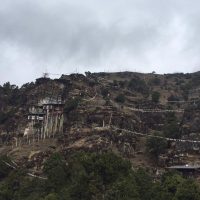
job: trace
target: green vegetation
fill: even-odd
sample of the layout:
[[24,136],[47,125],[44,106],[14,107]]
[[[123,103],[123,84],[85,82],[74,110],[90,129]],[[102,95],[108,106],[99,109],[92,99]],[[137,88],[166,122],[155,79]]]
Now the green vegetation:
[[171,122],[171,123],[165,125],[164,130],[164,134],[166,137],[178,139],[181,137],[181,133],[180,133],[178,124],[174,121],[175,122]]
[[5,171],[7,172],[0,178],[0,199],[3,200],[104,200],[164,200],[196,200],[200,199],[200,189],[198,184],[193,180],[189,179],[185,179],[178,174],[174,173],[168,173],[163,175],[160,181],[155,182],[149,173],[143,169],[133,170],[129,161],[125,160],[118,156],[112,153],[103,153],[101,154],[80,152],[67,157],[67,160],[61,155],[57,153],[51,156],[44,165],[44,172],[48,178],[47,180],[42,180],[35,178],[31,178],[26,175],[26,171],[20,170],[13,171],[5,166],[2,161],[7,158],[0,158],[0,172]]
[[155,77],[153,78],[149,81],[149,83],[150,85],[159,86],[161,85],[161,80],[159,79],[161,78]]
[[165,123],[163,132],[165,137],[174,138],[178,139],[181,138],[181,133],[179,129],[179,126],[178,121],[175,114],[173,113],[168,113],[166,116],[166,121]]
[[144,95],[148,96],[149,94],[149,88],[146,83],[145,81],[140,78],[136,76],[136,77],[133,78],[129,81],[128,86],[129,89],[143,94]]
[[80,98],[76,98],[72,99],[68,101],[65,103],[64,111],[67,115],[68,114],[77,108],[80,102]]
[[164,139],[160,138],[159,139],[159,134],[156,133],[155,136],[158,136],[158,137],[150,137],[147,139],[146,146],[146,151],[153,159],[157,160],[160,154],[162,154],[166,152],[167,148],[168,144],[167,146],[167,141]]
[[24,104],[26,101],[26,97],[23,92],[23,91],[18,88],[19,87],[15,85],[11,85],[9,81],[2,86],[0,86],[0,110],[1,108],[1,107],[10,106],[16,106],[14,107]]
[[156,91],[154,91],[151,96],[152,102],[157,103],[159,103],[160,95],[160,93]]
[[166,100],[171,101],[179,101],[180,100],[179,97],[172,94],[168,97],[168,99]]
[[181,85],[180,88],[182,91],[182,95],[185,101],[186,100],[187,102],[189,94],[189,90],[193,89],[192,88],[191,84],[187,83],[188,84]]
[[124,94],[119,94],[115,99],[116,102],[120,103],[124,103],[125,102],[125,98]]
[[9,158],[6,156],[2,156],[0,160],[0,181],[4,178],[8,176],[8,175],[11,171],[10,166],[9,168],[6,164],[5,166],[5,162],[9,162]]
[[108,88],[101,88],[101,93],[103,97],[104,98],[108,97],[109,92]]
[[[46,97],[53,98],[62,94],[62,99],[65,103],[64,112],[65,116],[64,121],[64,134],[54,139],[59,142],[54,145],[42,143],[48,151],[61,149],[63,154],[55,153],[44,163],[41,159],[46,158],[45,154],[38,155],[39,159],[33,155],[34,162],[39,161],[38,165],[42,162],[43,176],[48,178],[45,180],[31,177],[27,175],[27,170],[22,167],[32,166],[32,162],[24,163],[17,169],[13,169],[5,163],[11,163],[8,157],[0,157],[0,200],[127,200],[200,200],[200,191],[199,184],[193,180],[184,178],[178,173],[169,173],[156,177],[150,173],[152,169],[133,169],[132,164],[119,156],[104,150],[112,149],[130,158],[136,157],[135,162],[142,163],[138,160],[143,157],[143,148],[139,150],[138,145],[143,145],[143,140],[137,140],[137,136],[130,132],[101,129],[98,127],[103,121],[119,128],[144,133],[155,131],[154,135],[159,137],[147,137],[146,146],[146,152],[149,158],[157,164],[168,164],[174,162],[175,155],[179,155],[190,147],[186,142],[183,147],[162,139],[162,137],[175,138],[179,139],[184,133],[190,139],[198,140],[199,120],[198,111],[200,107],[200,102],[183,104],[181,102],[183,98],[190,101],[198,97],[197,89],[200,85],[200,74],[185,75],[181,74],[168,75],[163,78],[159,75],[151,76],[128,72],[120,74],[119,76],[105,73],[95,74],[88,72],[86,78],[81,75],[75,74],[58,79],[52,80],[43,78],[37,79],[35,83],[27,83],[20,88],[7,82],[0,89],[0,128],[2,135],[2,143],[14,144],[13,136],[22,137],[22,129],[26,127],[28,110],[31,105]],[[131,108],[152,109],[178,109],[179,104],[184,111],[183,115],[175,112],[156,112],[151,113],[133,112]],[[6,147],[5,151],[10,155],[23,156],[17,149],[9,154],[11,147]],[[82,98],[95,92],[97,98],[85,102]],[[160,100],[161,95],[163,100],[168,97],[168,101],[181,101],[178,103],[165,104]],[[33,124],[35,129],[40,132],[42,122]],[[90,152],[71,153],[80,148]],[[72,92],[76,89],[80,90],[77,95]],[[172,155],[172,159],[165,158],[168,154]],[[101,153],[91,153],[91,151],[101,151]],[[113,101],[118,102],[121,106],[116,105]],[[195,147],[191,154],[196,151]],[[133,155],[134,150],[138,151]],[[122,106],[126,102],[126,107]],[[159,101],[163,104],[158,105]]]

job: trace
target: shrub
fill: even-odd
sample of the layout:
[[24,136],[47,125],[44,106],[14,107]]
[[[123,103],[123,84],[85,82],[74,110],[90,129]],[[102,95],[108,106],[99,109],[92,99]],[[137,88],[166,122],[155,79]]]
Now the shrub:
[[179,131],[179,127],[176,121],[169,123],[164,126],[164,134],[166,137],[178,139],[181,138],[181,132]]
[[1,156],[0,159],[0,180],[8,176],[8,175],[11,171],[11,168],[5,164],[5,162],[9,162],[10,159],[9,158],[5,156]]
[[105,98],[108,96],[109,92],[108,88],[101,88],[101,93],[104,99]]
[[152,102],[157,103],[159,102],[160,97],[160,93],[156,91],[154,93],[153,91],[151,98],[152,98]]
[[166,121],[165,123],[163,132],[165,136],[171,138],[175,138],[177,139],[181,137],[181,133],[179,129],[178,121],[175,114],[173,113],[168,113],[166,116]]
[[68,173],[65,161],[63,157],[60,154],[56,153],[52,155],[45,164],[44,167],[44,171],[47,175],[49,180],[49,187],[53,187],[57,189],[59,189],[59,187],[61,187],[68,181],[67,177]]
[[128,84],[128,88],[137,92],[139,92],[146,95],[149,94],[149,89],[144,80],[143,80],[136,76],[137,77],[132,78]]
[[[67,154],[67,160],[65,160],[63,156],[57,153],[50,156],[44,166],[44,171],[48,177],[48,180],[26,177],[27,170],[14,170],[3,180],[1,180],[0,189],[0,199],[5,200],[62,200],[66,199],[75,200],[87,200],[92,199],[103,200],[161,200],[200,200],[200,189],[198,184],[194,181],[190,179],[185,179],[178,174],[170,173],[165,173],[160,182],[159,180],[153,179],[145,169],[133,170],[130,162],[110,152],[104,153],[95,153],[78,152]],[[160,143],[154,141],[153,147],[160,146]]]
[[165,153],[168,145],[166,140],[161,138],[155,137],[149,137],[146,142],[146,150],[153,158],[157,160],[160,154],[161,154]]
[[168,98],[168,101],[179,101],[180,100],[179,97],[176,96],[172,94],[172,96],[171,94]]
[[120,103],[124,103],[125,102],[125,98],[124,94],[119,94],[115,99],[116,102]]
[[184,180],[182,184],[179,184],[178,188],[177,189],[177,193],[176,191],[175,198],[173,199],[178,200],[199,200],[200,198],[200,189],[199,185],[194,182],[194,181],[190,179],[188,180]]
[[161,80],[157,77],[155,77],[150,80],[150,84],[157,86],[159,86],[161,84]]
[[74,98],[76,99],[72,99],[66,102],[64,109],[64,112],[68,114],[69,113],[77,108],[79,104],[80,100],[80,98]]

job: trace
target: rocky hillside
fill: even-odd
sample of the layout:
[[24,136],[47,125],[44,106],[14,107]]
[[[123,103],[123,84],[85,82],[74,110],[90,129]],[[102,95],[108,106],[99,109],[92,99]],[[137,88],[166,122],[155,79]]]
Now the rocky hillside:
[[[92,73],[88,72],[84,75],[80,74],[63,75],[58,79],[40,78],[33,82],[25,84],[20,88],[9,83],[9,82],[0,87],[0,134],[1,132],[0,151],[1,155],[5,154],[12,158],[14,162],[23,166],[37,174],[42,174],[43,164],[46,159],[54,152],[60,152],[66,156],[76,151],[99,152],[104,152],[111,151],[129,159],[134,167],[139,167],[143,166],[150,168],[154,173],[158,170],[162,171],[165,167],[177,164],[197,164],[200,160],[199,151],[200,153],[200,129],[200,72],[189,74],[181,74],[183,73],[161,75],[153,73],[151,74],[145,74],[129,72],[109,73]],[[60,98],[63,103],[63,112],[64,118],[63,131],[45,138],[37,139],[33,137],[28,139],[24,135],[24,131],[28,125],[28,116],[30,112],[30,108],[45,98],[54,99]],[[37,134],[42,133],[37,126],[33,128],[38,131]]]

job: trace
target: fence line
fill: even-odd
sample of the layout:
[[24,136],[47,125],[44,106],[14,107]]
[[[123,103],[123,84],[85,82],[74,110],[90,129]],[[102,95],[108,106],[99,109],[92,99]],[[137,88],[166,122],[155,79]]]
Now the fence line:
[[184,109],[177,109],[173,110],[167,109],[146,109],[138,108],[124,107],[127,108],[133,111],[138,112],[147,113],[154,112],[163,113],[168,112],[172,112],[183,113],[184,111]]
[[114,130],[118,130],[126,132],[133,133],[133,134],[147,137],[152,137],[157,138],[164,139],[168,141],[181,142],[185,143],[183,142],[196,143],[200,143],[200,141],[198,140],[193,140],[179,139],[169,138],[161,136],[151,135],[146,134],[133,131],[132,131],[125,129],[121,129],[117,127],[113,126],[112,125],[111,129],[113,128]]

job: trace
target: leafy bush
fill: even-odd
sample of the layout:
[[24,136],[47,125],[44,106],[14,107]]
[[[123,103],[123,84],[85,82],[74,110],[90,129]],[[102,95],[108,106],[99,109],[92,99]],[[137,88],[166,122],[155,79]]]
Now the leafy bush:
[[8,166],[7,166],[5,162],[9,162],[11,160],[6,156],[1,156],[0,159],[0,180],[1,180],[6,177],[7,177],[10,172],[11,172],[11,168]]
[[66,156],[68,157],[66,161],[63,156],[57,153],[52,155],[46,162],[44,166],[44,171],[49,180],[43,180],[32,178],[31,179],[26,176],[26,171],[13,171],[0,183],[0,200],[58,200],[95,200],[146,200],[184,200],[188,199],[197,200],[200,198],[200,192],[199,185],[192,180],[187,180],[176,173],[168,173],[163,176],[160,181],[155,181],[146,170],[143,169],[133,170],[129,161],[123,159],[115,154],[107,152],[101,154],[80,152]]
[[63,157],[60,154],[56,153],[52,155],[49,160],[45,163],[44,167],[44,171],[47,175],[49,180],[48,184],[50,188],[52,187],[58,189],[64,185],[68,181],[67,177],[68,173],[65,161]]
[[108,88],[101,88],[101,93],[104,99],[105,98],[108,96],[109,92]]
[[125,98],[124,94],[119,94],[115,99],[116,102],[120,103],[124,103],[125,102]]
[[148,95],[149,93],[149,88],[145,82],[145,81],[136,76],[137,77],[132,78],[128,84],[128,88],[131,90],[141,93],[145,95]]
[[151,79],[150,82],[151,85],[159,86],[161,83],[161,82],[160,78],[156,77],[155,77]]
[[176,96],[172,94],[172,95],[169,96],[167,100],[170,101],[179,101],[180,100],[179,97]]
[[88,81],[88,85],[91,87],[93,87],[98,84],[98,82],[95,78],[93,79],[89,79]]
[[175,195],[175,200],[190,200],[188,199],[195,200],[199,200],[200,198],[200,188],[198,184],[197,184],[192,180],[185,180],[178,186],[177,191]]
[[178,139],[181,138],[181,134],[179,130],[179,126],[178,126],[177,122],[171,122],[173,123],[166,124],[164,127],[164,134],[166,137]]
[[[166,152],[167,148],[168,145],[166,140],[161,138],[155,137],[149,137],[146,142],[146,152],[152,156],[153,158],[157,160],[160,154],[162,154]],[[158,134],[155,135],[159,136]]]
[[156,91],[154,93],[153,91],[151,98],[152,98],[152,102],[157,103],[159,102],[160,97],[160,93]]
[[59,200],[59,199],[58,195],[54,193],[51,193],[47,195],[44,199],[45,200]]
[[175,114],[173,113],[168,113],[166,116],[166,121],[164,127],[163,132],[165,136],[165,137],[174,138],[178,139],[181,138],[181,133],[179,129],[178,121]]
[[119,81],[119,84],[121,88],[125,88],[125,87],[127,83],[127,81]]
[[74,110],[78,107],[80,100],[80,98],[74,98],[76,99],[72,99],[66,102],[64,109],[64,112],[67,114]]

